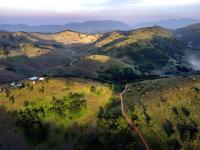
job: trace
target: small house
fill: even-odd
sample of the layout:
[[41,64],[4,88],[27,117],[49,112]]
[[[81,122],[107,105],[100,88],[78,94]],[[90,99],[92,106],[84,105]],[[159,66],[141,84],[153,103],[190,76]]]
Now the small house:
[[36,82],[39,78],[35,76],[28,79],[33,82],[34,86],[36,83]]
[[46,79],[44,77],[40,77],[39,80],[40,81],[44,81]]
[[12,82],[11,84],[10,82],[10,86],[15,86],[16,84],[16,82]]
[[38,77],[35,76],[28,79],[31,81],[34,81],[38,80]]
[[18,83],[14,86],[18,88],[24,87],[23,86],[23,84],[22,83]]

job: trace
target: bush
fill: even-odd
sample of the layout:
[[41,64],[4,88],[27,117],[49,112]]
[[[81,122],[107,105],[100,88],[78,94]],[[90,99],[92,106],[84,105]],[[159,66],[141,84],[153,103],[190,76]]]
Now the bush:
[[168,120],[166,120],[164,124],[163,125],[163,126],[165,133],[169,136],[175,132],[174,127],[173,129],[173,124]]
[[41,115],[44,115],[44,110],[43,108],[31,109],[27,108],[24,110],[22,110],[18,112],[18,118],[17,125],[22,128],[23,131],[28,140],[29,140],[34,143],[39,143],[43,141],[47,138],[49,130],[49,128],[48,124],[45,124],[41,122]]
[[71,112],[80,112],[81,109],[86,107],[86,100],[84,99],[84,95],[83,94],[75,93],[70,93],[69,98],[70,102],[68,107]]
[[90,91],[93,93],[97,92],[96,91],[96,86],[91,85],[93,86],[90,87]]

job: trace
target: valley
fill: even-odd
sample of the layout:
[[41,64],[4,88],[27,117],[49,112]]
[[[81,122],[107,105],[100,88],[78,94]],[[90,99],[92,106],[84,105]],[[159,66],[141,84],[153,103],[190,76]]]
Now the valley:
[[[174,150],[181,149],[199,149],[200,125],[199,118],[200,78],[199,71],[200,65],[199,60],[199,47],[198,42],[199,38],[200,24],[194,25],[175,30],[171,30],[156,26],[127,31],[120,30],[104,33],[92,34],[73,31],[63,31],[55,33],[15,32],[8,32],[4,31],[0,32],[0,144],[0,149],[5,150],[63,150],[67,149],[72,150],[86,150],[91,149],[104,150],[120,150],[139,149],[166,150],[170,149]],[[31,82],[30,77],[41,77],[42,81],[38,79]],[[13,86],[13,82],[20,84],[20,86]]]

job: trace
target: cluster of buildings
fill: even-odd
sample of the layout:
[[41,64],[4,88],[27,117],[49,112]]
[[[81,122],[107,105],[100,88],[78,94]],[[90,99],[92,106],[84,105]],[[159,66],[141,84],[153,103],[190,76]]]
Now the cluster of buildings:
[[[46,79],[43,77],[38,77],[34,76],[30,78],[27,79],[30,81],[34,84],[36,84],[36,81],[43,81]],[[11,82],[10,85],[11,87],[18,88],[22,88],[24,85],[24,83],[20,82]]]

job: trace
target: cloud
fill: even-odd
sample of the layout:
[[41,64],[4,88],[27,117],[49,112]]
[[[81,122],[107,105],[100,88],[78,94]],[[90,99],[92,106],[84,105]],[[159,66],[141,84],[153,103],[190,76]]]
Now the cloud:
[[200,4],[200,0],[0,0],[0,9],[3,10],[20,10],[39,11],[37,10],[56,12],[63,12],[84,11],[88,11],[103,10],[108,9],[106,10],[113,9],[123,9],[144,7],[171,6],[182,6]]
[[200,4],[200,0],[122,0],[124,1],[120,0],[110,0],[107,4],[114,6],[114,5],[127,6],[127,7],[130,6],[144,6],[148,7],[161,6],[184,6],[191,5]]
[[42,10],[59,11],[63,11],[65,12],[78,10],[83,9],[87,9],[91,6],[101,6],[106,3],[110,1],[111,0],[0,0],[0,8],[4,9],[17,10],[31,10],[29,11],[36,10]]

